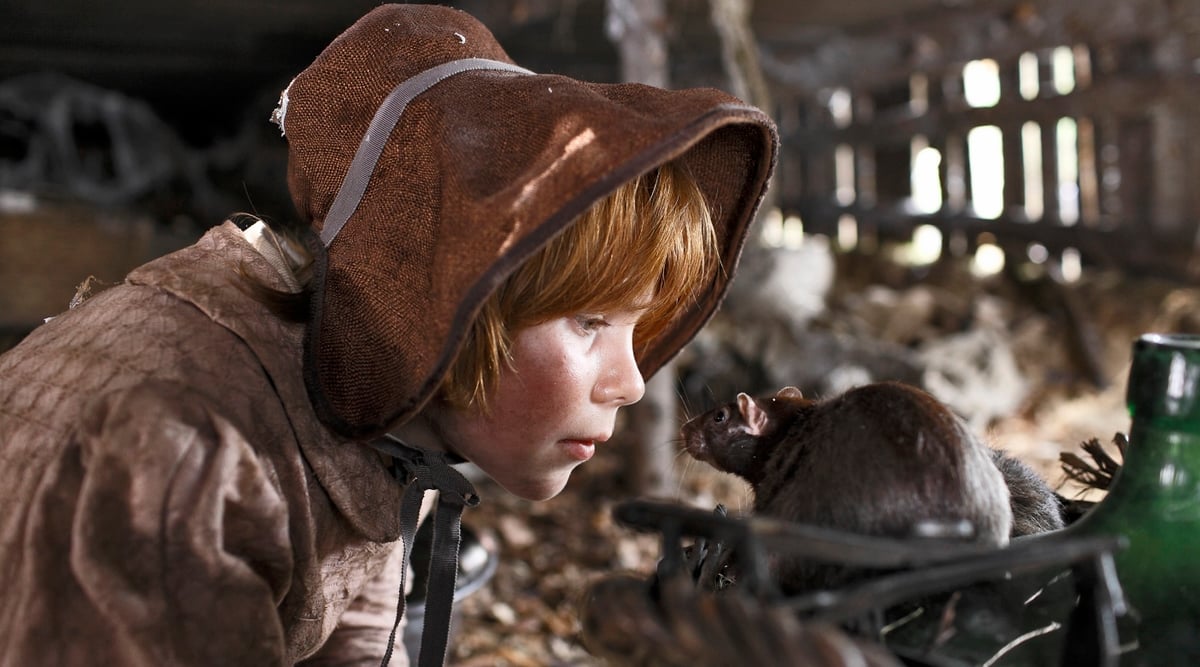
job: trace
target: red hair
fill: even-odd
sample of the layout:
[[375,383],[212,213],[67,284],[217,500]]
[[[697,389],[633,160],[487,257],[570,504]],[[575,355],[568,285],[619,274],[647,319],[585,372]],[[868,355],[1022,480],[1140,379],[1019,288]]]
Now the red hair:
[[[634,332],[634,345],[637,355],[664,329],[683,305],[691,302],[721,269],[710,210],[694,179],[679,165],[670,163],[628,182],[595,204],[507,279],[483,306],[438,393],[451,407],[486,406],[486,398],[509,355],[513,335],[524,328],[566,315],[647,307]],[[650,304],[638,303],[648,291],[653,295]]]

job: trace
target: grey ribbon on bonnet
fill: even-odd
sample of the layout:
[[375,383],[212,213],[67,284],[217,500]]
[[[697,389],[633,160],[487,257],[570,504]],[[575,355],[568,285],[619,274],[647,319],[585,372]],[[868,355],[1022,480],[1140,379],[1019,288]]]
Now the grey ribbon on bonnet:
[[480,58],[468,58],[451,61],[428,69],[398,84],[385,99],[376,112],[343,180],[335,199],[326,215],[320,235],[322,242],[328,247],[356,209],[362,198],[385,145],[409,102],[434,85],[458,73],[474,70],[498,70],[531,75],[532,71],[504,62]]

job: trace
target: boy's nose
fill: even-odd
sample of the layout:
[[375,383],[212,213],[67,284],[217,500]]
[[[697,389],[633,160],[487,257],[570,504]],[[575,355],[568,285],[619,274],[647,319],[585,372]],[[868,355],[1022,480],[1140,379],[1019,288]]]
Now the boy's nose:
[[622,406],[635,403],[643,397],[645,392],[645,384],[631,345],[620,354],[616,356],[611,367],[605,370],[597,386],[598,398],[601,403],[610,403]]

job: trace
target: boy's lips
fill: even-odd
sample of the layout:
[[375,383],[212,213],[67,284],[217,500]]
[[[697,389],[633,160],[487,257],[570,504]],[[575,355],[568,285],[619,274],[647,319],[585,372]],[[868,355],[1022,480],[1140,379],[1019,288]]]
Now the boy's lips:
[[581,462],[589,460],[595,454],[595,445],[597,441],[592,439],[565,439],[560,442],[570,457],[576,459]]

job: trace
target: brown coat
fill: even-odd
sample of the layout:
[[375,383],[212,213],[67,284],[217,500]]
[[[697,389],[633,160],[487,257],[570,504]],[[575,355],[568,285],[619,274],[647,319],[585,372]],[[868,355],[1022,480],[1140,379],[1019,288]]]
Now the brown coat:
[[48,322],[0,359],[0,501],[0,665],[282,665],[314,656],[338,664],[378,664],[394,619],[398,590],[398,510],[402,491],[371,449],[339,439],[319,422],[306,395],[301,370],[302,325],[283,323],[240,289],[244,272],[282,289],[278,276],[229,223],[210,231],[197,244],[134,270],[125,283]]

